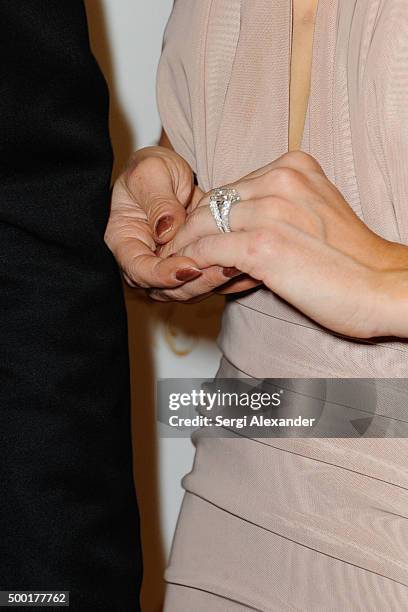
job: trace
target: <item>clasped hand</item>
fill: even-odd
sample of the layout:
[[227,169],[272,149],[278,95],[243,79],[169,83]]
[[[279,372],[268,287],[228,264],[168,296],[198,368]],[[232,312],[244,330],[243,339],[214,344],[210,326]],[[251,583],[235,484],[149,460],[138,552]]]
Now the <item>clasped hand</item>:
[[220,234],[208,207],[209,197],[194,186],[192,173],[187,163],[173,151],[160,147],[153,147],[136,152],[125,173],[116,182],[113,192],[111,212],[105,238],[130,286],[146,288],[155,300],[197,301],[214,292],[240,292],[261,283],[320,324],[336,332],[352,336],[367,337],[382,334],[378,302],[381,297],[382,270],[399,269],[406,258],[406,250],[402,246],[385,240],[370,230],[356,215],[333,184],[329,181],[315,159],[299,151],[288,153],[264,167],[231,184],[241,196],[241,201],[232,207],[230,217],[231,233]]

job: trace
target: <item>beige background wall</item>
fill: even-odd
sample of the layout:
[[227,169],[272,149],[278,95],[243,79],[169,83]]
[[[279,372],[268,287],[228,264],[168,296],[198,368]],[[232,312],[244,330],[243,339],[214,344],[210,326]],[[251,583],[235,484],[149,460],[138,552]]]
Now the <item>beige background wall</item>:
[[[191,441],[180,439],[157,439],[153,400],[154,386],[156,377],[196,378],[214,375],[217,368],[219,355],[214,342],[218,331],[222,300],[217,298],[195,306],[153,304],[140,293],[128,291],[127,296],[132,373],[135,452],[135,472],[142,519],[142,534],[145,564],[145,579],[142,599],[144,612],[155,612],[160,610],[162,598],[162,573],[168,553],[182,495],[180,479],[190,469],[193,453]],[[94,52],[108,81],[111,93],[111,133],[116,158],[114,174],[118,174],[132,150],[155,143],[160,135],[160,124],[155,102],[155,73],[160,53],[162,34],[172,7],[172,0],[86,0],[91,39]]]

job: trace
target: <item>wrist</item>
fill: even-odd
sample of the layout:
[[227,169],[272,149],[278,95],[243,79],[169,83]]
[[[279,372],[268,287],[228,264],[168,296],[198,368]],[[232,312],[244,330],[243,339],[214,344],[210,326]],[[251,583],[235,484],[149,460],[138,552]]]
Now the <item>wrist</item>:
[[407,269],[391,270],[380,270],[375,273],[374,281],[370,299],[373,299],[375,315],[376,336],[389,336],[405,338],[408,337],[408,266]]
[[408,246],[401,244],[381,239],[381,245],[376,247],[377,255],[376,262],[372,267],[377,270],[387,272],[408,270]]

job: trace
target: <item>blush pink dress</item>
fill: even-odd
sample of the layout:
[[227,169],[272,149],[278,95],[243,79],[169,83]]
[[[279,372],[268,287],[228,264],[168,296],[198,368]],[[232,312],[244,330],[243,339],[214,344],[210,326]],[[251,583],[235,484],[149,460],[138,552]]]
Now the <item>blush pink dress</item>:
[[[322,439],[279,439],[211,438],[195,435],[197,451],[193,470],[183,481],[186,492],[166,576],[168,586],[165,612],[326,611],[402,612],[408,609],[408,446],[406,438]],[[205,191],[230,182],[275,159],[287,150],[291,15],[291,0],[176,0],[166,32],[158,80],[158,100],[164,127],[176,151],[190,163]],[[408,0],[320,0],[315,27],[311,90],[302,149],[314,155],[356,213],[376,232],[391,241],[408,243]],[[327,332],[270,291],[263,289],[227,303],[219,342],[224,355],[220,371],[223,377],[292,378],[329,378],[356,377],[398,379],[388,384],[388,395],[378,388],[379,407],[386,413],[393,391],[403,389],[408,372],[408,343],[400,339],[358,342]],[[408,422],[408,407],[403,402],[399,417]]]

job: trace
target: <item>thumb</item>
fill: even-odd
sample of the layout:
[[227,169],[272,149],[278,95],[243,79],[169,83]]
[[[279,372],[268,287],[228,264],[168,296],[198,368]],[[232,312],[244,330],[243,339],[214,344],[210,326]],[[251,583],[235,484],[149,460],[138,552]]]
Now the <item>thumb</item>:
[[154,234],[154,238],[157,244],[163,245],[172,240],[181,226],[186,222],[186,209],[176,197],[169,195],[166,197],[162,195],[151,194],[150,199],[151,206],[148,219]]
[[173,238],[186,219],[186,208],[190,203],[194,189],[193,173],[190,167],[184,159],[175,152],[163,147],[150,147],[137,152],[131,162],[126,174],[127,189],[143,210],[155,240],[159,244],[165,244]]

